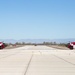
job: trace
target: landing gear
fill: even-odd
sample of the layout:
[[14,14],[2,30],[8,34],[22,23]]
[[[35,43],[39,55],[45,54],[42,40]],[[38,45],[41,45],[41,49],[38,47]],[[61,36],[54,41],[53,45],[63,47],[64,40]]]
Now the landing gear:
[[73,50],[73,46],[70,46],[70,49]]
[[2,46],[0,46],[0,49],[2,49]]

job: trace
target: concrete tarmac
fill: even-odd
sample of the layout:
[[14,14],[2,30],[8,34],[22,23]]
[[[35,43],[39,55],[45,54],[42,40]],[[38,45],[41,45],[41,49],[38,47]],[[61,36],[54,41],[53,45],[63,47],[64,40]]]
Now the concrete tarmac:
[[45,46],[24,46],[26,47],[22,47],[13,49],[8,49],[0,50],[0,75],[75,75],[75,50],[62,50],[49,47]]

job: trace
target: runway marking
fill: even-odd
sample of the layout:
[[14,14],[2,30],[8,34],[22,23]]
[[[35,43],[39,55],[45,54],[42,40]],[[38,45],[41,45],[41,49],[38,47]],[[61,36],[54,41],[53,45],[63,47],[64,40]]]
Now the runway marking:
[[26,68],[26,70],[24,74],[25,75],[26,75],[29,67],[32,59],[33,57],[33,53],[32,51],[32,55],[30,59]]

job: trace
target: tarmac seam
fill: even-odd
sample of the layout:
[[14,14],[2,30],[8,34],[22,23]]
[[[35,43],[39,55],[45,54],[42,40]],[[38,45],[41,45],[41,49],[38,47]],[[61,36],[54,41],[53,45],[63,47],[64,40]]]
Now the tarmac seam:
[[75,66],[75,64],[68,61],[56,55],[52,55],[54,56],[70,64]]
[[33,57],[33,53],[32,51],[32,55],[30,59],[26,68],[26,70],[24,74],[25,75],[26,75],[29,67],[32,59]]
[[1,58],[0,59],[2,59],[15,55],[19,53],[20,52],[17,52],[13,54],[10,54]]

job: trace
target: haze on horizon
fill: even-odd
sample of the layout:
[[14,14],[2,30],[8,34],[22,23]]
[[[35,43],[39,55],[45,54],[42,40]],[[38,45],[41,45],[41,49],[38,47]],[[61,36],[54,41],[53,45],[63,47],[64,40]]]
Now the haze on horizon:
[[60,39],[75,38],[75,32],[74,34],[75,30],[75,0],[0,0],[0,28],[1,26],[0,30],[1,34],[0,32],[0,39],[18,39],[16,40],[21,39]]

